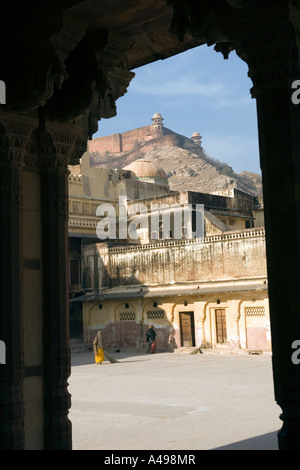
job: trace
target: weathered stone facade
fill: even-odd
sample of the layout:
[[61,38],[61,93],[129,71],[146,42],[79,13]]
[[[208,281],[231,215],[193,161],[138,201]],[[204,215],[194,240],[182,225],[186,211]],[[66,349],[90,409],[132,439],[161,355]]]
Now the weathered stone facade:
[[[141,349],[145,348],[145,331],[152,322],[158,333],[157,341],[159,349],[172,351],[185,346],[214,348],[225,347],[235,351],[251,349],[270,350],[269,319],[264,229],[254,229],[240,232],[229,232],[214,236],[209,236],[200,242],[196,240],[162,242],[139,246],[105,247],[100,243],[84,248],[83,259],[84,283],[94,291],[85,296],[83,305],[84,339],[90,344],[97,330],[102,327],[107,349],[137,348]],[[183,336],[183,331],[180,323],[181,315],[187,311],[192,319],[191,330],[191,342]],[[224,313],[224,336],[222,340],[218,337],[216,329],[216,313],[221,309]]]
[[[171,191],[166,184],[162,186],[154,182],[163,178],[167,181],[165,173],[159,168],[143,161],[137,161],[130,166],[131,171],[123,170],[107,170],[90,166],[90,155],[88,151],[81,159],[81,163],[69,177],[69,229],[70,297],[71,335],[80,327],[84,343],[90,344],[99,325],[105,326],[104,333],[107,348],[144,348],[145,330],[151,320],[159,329],[158,346],[168,351],[184,346],[180,324],[181,313],[188,310],[191,321],[192,345],[214,348],[220,345],[214,336],[216,321],[211,319],[216,309],[226,313],[223,320],[226,324],[226,339],[222,343],[228,347],[270,349],[270,343],[267,334],[268,315],[266,279],[264,233],[262,228],[258,228],[257,212],[262,210],[259,199],[241,191],[234,189],[217,194]],[[120,236],[121,228],[116,225],[116,239],[97,239],[97,225],[106,218],[96,214],[98,205],[109,203],[114,209],[116,216],[121,216],[120,195],[128,199],[125,239]],[[262,285],[262,291],[253,302],[265,311],[252,331],[251,342],[248,328],[243,328],[243,339],[234,340],[236,326],[231,317],[236,315],[236,302],[239,306]],[[190,237],[184,217],[176,220],[176,209],[186,207],[201,208],[202,233],[200,238]],[[133,240],[129,235],[130,223],[138,223],[138,238]],[[140,215],[129,215],[131,207],[137,207],[137,214],[143,209],[148,215],[140,221]],[[152,220],[153,210],[158,218],[157,231],[153,231]],[[238,316],[244,326],[246,317],[242,311]],[[143,310],[156,304],[149,318],[149,310]],[[170,231],[164,232],[164,225],[170,223]],[[219,308],[213,309],[218,299],[221,303]],[[210,299],[210,291],[215,293],[214,299]],[[180,224],[180,231],[176,230],[175,223]],[[91,289],[93,293],[92,299],[87,294]],[[77,271],[78,283],[74,283]],[[253,230],[245,230],[249,226]]]

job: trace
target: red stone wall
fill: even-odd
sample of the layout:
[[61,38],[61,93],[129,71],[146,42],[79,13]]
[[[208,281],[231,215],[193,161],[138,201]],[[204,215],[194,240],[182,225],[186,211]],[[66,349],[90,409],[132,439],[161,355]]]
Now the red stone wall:
[[[106,151],[112,154],[117,153],[128,152],[140,149],[144,153],[148,152],[158,145],[165,146],[174,146],[178,144],[178,140],[175,133],[166,135],[158,136],[154,133],[151,125],[125,132],[121,134],[119,133],[108,136],[95,138],[88,142],[88,148],[91,153],[95,152],[103,155]],[[139,144],[142,144],[141,149]]]
[[247,327],[247,347],[248,349],[261,350],[265,350],[268,348],[267,335],[267,331],[266,327]]
[[151,125],[143,127],[139,128],[138,128],[121,134],[123,152],[126,152],[135,149],[137,146],[137,142],[143,143],[148,141],[152,139],[153,138]]
[[113,134],[113,135],[92,139],[92,140],[88,142],[88,148],[90,152],[97,152],[101,154],[105,153],[107,151],[110,153],[118,153],[122,152],[122,143],[121,134]]
[[[131,349],[146,350],[147,345],[146,342],[146,332],[148,328],[148,325],[143,324],[143,334],[141,337],[141,330],[140,323],[129,321],[124,322],[120,321],[116,321],[105,326],[102,330],[104,345],[104,349],[110,351]],[[169,326],[164,326],[155,329],[157,336],[156,340],[157,344],[157,350],[169,350]],[[96,336],[98,329],[90,329],[87,325],[84,329],[85,342],[88,342],[87,338],[90,337],[90,343],[92,343],[95,336]]]
[[90,152],[98,152],[99,154],[103,154],[108,151],[110,153],[117,153],[126,152],[132,150],[137,147],[137,141],[142,143],[152,139],[152,132],[151,125],[132,130],[121,134],[117,133],[109,136],[100,137],[93,139],[88,143],[88,147]]

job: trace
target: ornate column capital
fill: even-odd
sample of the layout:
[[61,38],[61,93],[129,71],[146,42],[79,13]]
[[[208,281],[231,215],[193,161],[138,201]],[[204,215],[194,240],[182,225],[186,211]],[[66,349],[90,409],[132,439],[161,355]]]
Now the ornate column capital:
[[235,46],[236,51],[240,58],[248,64],[249,68],[248,75],[253,83],[253,87],[251,91],[253,97],[257,97],[258,92],[278,86],[283,83],[294,80],[299,72],[299,67],[300,47],[298,49],[296,29],[294,24],[287,18],[279,22],[262,27],[256,30],[239,35],[239,37],[233,41]]
[[22,117],[9,113],[1,113],[0,109],[0,133],[1,137],[0,160],[0,164],[5,164],[14,165],[21,168],[25,166],[25,162],[24,161],[26,153],[26,149],[30,139],[30,134],[36,125],[36,121],[28,119],[24,116],[24,120]]

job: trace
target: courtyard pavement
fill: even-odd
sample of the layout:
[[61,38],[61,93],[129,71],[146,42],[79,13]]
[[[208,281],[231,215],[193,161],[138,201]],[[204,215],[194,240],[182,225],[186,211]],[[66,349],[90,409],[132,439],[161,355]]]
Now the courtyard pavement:
[[112,363],[106,360],[102,365],[96,365],[91,351],[72,353],[72,367],[68,390],[73,398],[69,416],[72,423],[73,437],[73,450],[164,450],[169,452],[179,450],[277,450],[277,433],[282,423],[279,417],[281,410],[275,402],[272,378],[271,355],[267,353],[260,355],[237,355],[208,352],[204,350],[203,354],[171,353],[157,353],[152,355],[141,353],[114,353],[113,356],[120,362]]

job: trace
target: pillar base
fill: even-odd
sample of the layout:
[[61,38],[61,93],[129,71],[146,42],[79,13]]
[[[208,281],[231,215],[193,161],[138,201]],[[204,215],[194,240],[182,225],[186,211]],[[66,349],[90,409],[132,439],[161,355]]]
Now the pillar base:
[[279,450],[300,450],[300,418],[285,418],[283,413],[279,416],[284,422],[284,423],[281,429],[277,434],[278,438],[278,444]]

